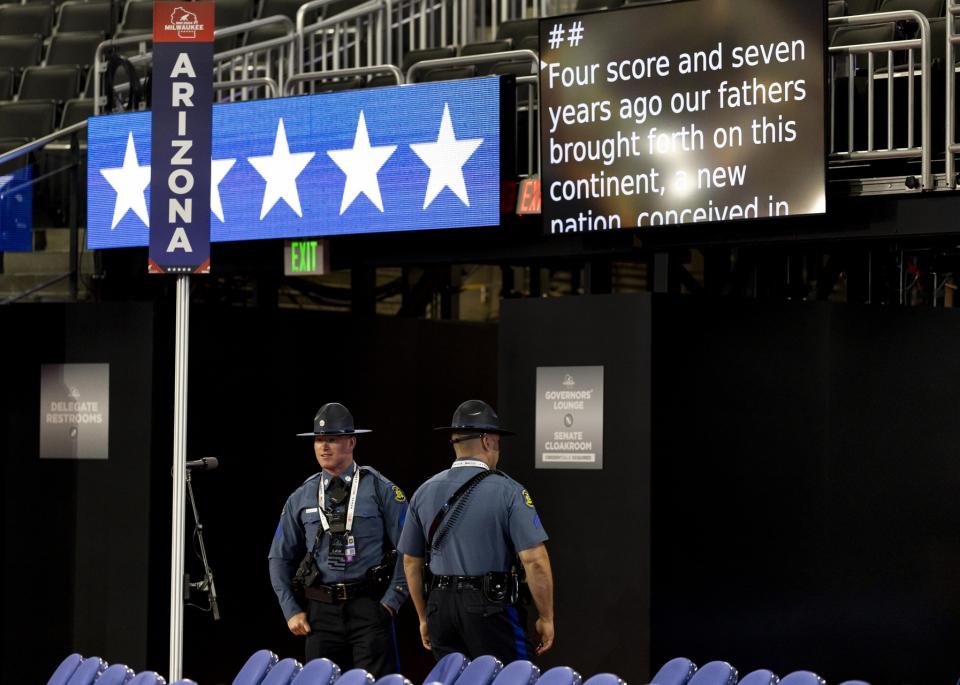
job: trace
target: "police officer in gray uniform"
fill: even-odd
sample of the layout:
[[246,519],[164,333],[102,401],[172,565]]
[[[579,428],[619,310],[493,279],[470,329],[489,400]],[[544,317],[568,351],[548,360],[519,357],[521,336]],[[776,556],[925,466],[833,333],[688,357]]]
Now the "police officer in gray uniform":
[[[411,596],[419,616],[422,643],[438,659],[452,652],[461,652],[472,659],[490,653],[505,663],[530,656],[524,607],[517,601],[517,558],[524,569],[530,593],[539,615],[536,625],[539,641],[534,650],[540,655],[551,647],[554,641],[552,572],[544,543],[548,538],[529,494],[521,485],[498,470],[500,436],[514,434],[500,427],[496,412],[482,400],[470,400],[458,406],[450,426],[436,429],[450,433],[456,457],[451,467],[428,480],[414,493],[398,549],[402,554]],[[430,595],[424,598],[425,584]]]
[[392,618],[408,595],[401,559],[396,559],[395,551],[408,506],[403,491],[371,467],[357,465],[352,458],[357,435],[371,431],[354,428],[353,416],[342,404],[328,402],[316,413],[313,432],[297,434],[314,440],[314,454],[323,471],[309,478],[287,499],[269,554],[269,568],[272,584],[291,633],[306,637],[305,660],[326,656],[345,670],[362,667],[378,677],[397,671]]

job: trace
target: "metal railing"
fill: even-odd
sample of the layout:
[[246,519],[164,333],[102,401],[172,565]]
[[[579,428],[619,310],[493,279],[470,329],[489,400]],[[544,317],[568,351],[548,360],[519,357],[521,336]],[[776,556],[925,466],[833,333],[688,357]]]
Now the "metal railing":
[[[234,37],[240,40],[254,30],[279,26],[283,29],[285,35],[253,44],[229,49],[214,55],[214,87],[232,83],[232,88],[217,87],[216,102],[251,98],[251,87],[262,79],[267,79],[276,85],[275,92],[281,90],[286,79],[293,75],[295,67],[296,36],[293,23],[288,17],[278,15],[216,30],[214,34],[216,41]],[[107,94],[103,92],[105,72],[110,55],[122,46],[140,45],[141,54],[128,55],[127,58],[135,69],[141,68],[145,72],[152,63],[152,52],[142,52],[148,44],[152,46],[152,34],[144,34],[106,40],[98,45],[95,53],[93,66],[94,114],[102,113],[107,104]],[[129,88],[129,84],[122,84],[114,90],[122,93]]]
[[310,16],[320,14],[336,0],[313,0],[299,7],[296,20],[297,56],[297,74],[372,66],[392,61],[391,31],[387,30],[387,18],[390,13],[390,0],[370,0],[331,17],[325,18],[321,17],[312,23],[308,23]]
[[[919,158],[921,162],[921,179],[916,188],[929,191],[935,186],[931,165],[931,43],[929,22],[923,14],[909,10],[830,18],[830,26],[858,26],[897,22],[918,26],[918,37],[881,42],[830,47],[829,92],[830,120],[830,161],[862,161]],[[856,105],[856,84],[859,55],[867,55],[866,80],[866,110],[867,128],[865,149],[856,149],[855,133]],[[906,80],[906,146],[895,147],[895,83]],[[837,150],[837,87],[838,73],[846,77],[846,150]],[[876,84],[882,80],[886,85],[885,110],[886,118],[886,144],[878,146],[874,129],[877,109]],[[915,80],[920,77],[920,142],[915,141]],[[878,70],[876,66],[876,54],[886,54],[886,65]],[[905,54],[906,64],[895,64],[895,55]],[[915,50],[921,51],[918,65]],[[841,58],[845,60],[843,67],[838,63]]]
[[69,161],[63,165],[24,182],[14,187],[4,188],[0,195],[0,199],[66,172],[68,176],[66,192],[68,198],[67,217],[69,225],[69,271],[16,295],[0,301],[0,305],[11,304],[69,278],[69,290],[71,299],[75,301],[78,295],[79,285],[79,201],[84,184],[80,178],[81,158],[79,135],[87,126],[87,121],[80,121],[0,155],[0,166],[14,161],[54,144],[60,139],[69,137],[69,147],[59,146],[69,152]]
[[[309,93],[323,91],[323,83],[354,77],[388,75],[392,77],[395,83],[390,85],[401,85],[405,82],[403,75],[399,68],[393,65],[376,65],[372,66],[303,73],[292,76],[285,84],[283,96],[291,96],[305,92]],[[316,84],[321,84],[317,89]]]
[[960,6],[956,0],[947,0],[946,7],[945,29],[946,33],[946,46],[944,67],[945,75],[945,97],[946,103],[945,140],[945,172],[947,187],[954,190],[957,186],[956,156],[960,149],[956,139],[956,118],[957,112],[955,79],[958,72],[956,66],[956,47],[960,42],[960,38],[956,35],[955,17],[960,16]]

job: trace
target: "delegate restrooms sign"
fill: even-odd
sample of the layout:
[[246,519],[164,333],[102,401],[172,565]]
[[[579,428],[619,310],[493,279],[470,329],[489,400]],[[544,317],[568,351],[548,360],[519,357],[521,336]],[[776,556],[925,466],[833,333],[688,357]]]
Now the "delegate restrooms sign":
[[542,202],[545,232],[560,233],[813,214],[825,212],[824,78],[823,61],[823,0],[686,0],[576,16],[546,18],[540,21]]

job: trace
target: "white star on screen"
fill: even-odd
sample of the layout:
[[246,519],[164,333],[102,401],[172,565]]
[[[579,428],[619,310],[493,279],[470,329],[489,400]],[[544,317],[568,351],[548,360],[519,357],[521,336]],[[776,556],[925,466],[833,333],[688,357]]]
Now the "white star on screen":
[[212,212],[219,219],[221,223],[225,222],[224,214],[219,189],[219,184],[235,164],[236,159],[223,159],[221,160],[211,160],[211,190],[210,207]]
[[396,149],[397,145],[375,146],[371,148],[363,111],[361,110],[352,149],[330,150],[327,153],[334,162],[346,175],[346,179],[339,214],[343,215],[357,197],[362,193],[382,212],[384,211],[377,174]]
[[445,102],[444,110],[436,142],[411,144],[411,149],[431,169],[423,206],[425,210],[444,188],[450,188],[466,206],[470,206],[462,168],[476,150],[483,142],[483,138],[456,140],[448,106]]
[[113,231],[128,210],[132,210],[142,221],[145,225],[149,226],[149,216],[144,192],[150,181],[150,166],[139,166],[137,159],[132,132],[129,132],[122,166],[114,168],[104,168],[99,171],[117,193],[111,227]]
[[290,153],[283,120],[280,117],[272,155],[248,157],[249,162],[266,182],[260,217],[261,221],[280,199],[284,200],[297,216],[302,218],[302,211],[296,181],[297,176],[301,173],[314,156],[315,152]]

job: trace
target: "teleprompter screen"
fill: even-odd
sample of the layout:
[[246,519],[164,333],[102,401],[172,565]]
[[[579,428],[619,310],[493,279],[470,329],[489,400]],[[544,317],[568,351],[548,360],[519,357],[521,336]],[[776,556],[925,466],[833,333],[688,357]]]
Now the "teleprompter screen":
[[823,3],[818,0],[685,0],[575,16],[544,18],[540,23],[540,46],[542,206],[545,233],[561,233],[699,223],[823,213],[825,208]]

